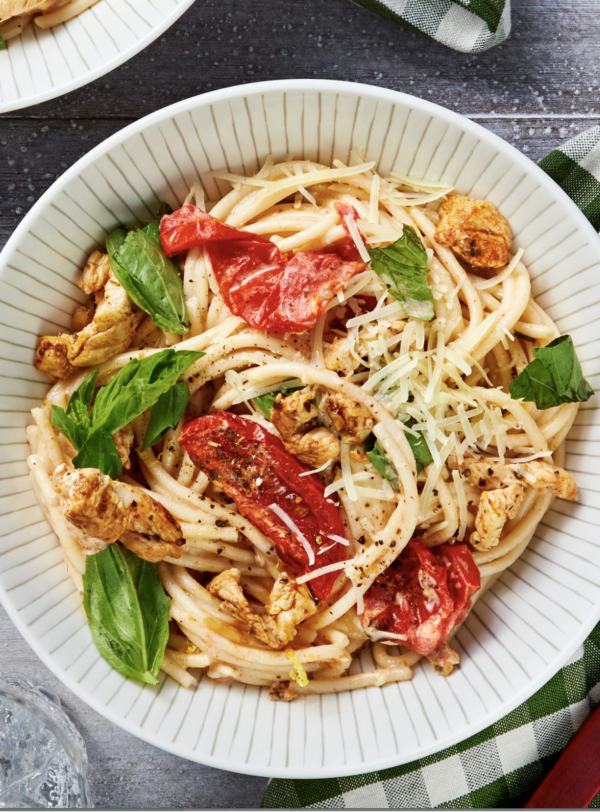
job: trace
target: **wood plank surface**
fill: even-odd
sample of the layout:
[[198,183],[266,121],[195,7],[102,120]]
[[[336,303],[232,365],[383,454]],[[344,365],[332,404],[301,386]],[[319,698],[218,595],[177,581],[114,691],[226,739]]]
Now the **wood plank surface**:
[[[362,82],[415,94],[473,118],[538,161],[560,142],[600,121],[600,18],[597,0],[513,0],[513,35],[504,45],[477,56],[456,53],[381,19],[344,0],[198,0],[181,20],[145,51],[109,75],[80,90],[46,104],[0,117],[0,248],[42,193],[76,160],[128,123],[176,101],[221,87],[278,78],[329,78]],[[98,808],[238,808],[258,806],[267,780],[221,772],[176,758],[128,735],[88,708],[57,681],[31,651],[0,608],[0,673],[19,673],[55,691],[76,716],[89,748],[91,786]]]

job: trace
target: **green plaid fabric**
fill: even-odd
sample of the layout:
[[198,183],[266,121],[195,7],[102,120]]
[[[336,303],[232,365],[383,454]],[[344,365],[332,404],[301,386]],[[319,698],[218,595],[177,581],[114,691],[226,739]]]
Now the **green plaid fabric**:
[[481,52],[490,48],[505,40],[510,32],[510,0],[352,0],[357,4],[387,19],[424,34],[453,49],[469,53]]
[[[583,646],[552,680],[517,709],[489,728],[457,745],[434,755],[396,768],[346,778],[314,780],[275,780],[270,783],[262,803],[263,808],[466,808],[521,807],[528,800],[594,706],[600,703],[600,623]],[[585,213],[596,229],[600,229],[600,126],[596,126],[569,141],[542,160],[539,164],[569,195]],[[600,792],[589,806],[600,809]]]

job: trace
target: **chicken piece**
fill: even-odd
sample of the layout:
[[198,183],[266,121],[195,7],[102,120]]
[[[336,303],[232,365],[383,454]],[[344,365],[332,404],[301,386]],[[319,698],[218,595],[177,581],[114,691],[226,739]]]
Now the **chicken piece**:
[[352,375],[360,366],[361,362],[352,351],[350,340],[346,337],[336,336],[330,344],[326,348],[324,354],[324,364],[327,369],[337,372],[342,372],[345,377]]
[[71,337],[68,356],[71,364],[78,367],[98,365],[128,348],[143,314],[133,303],[124,289],[111,274],[102,292],[96,295],[99,299],[93,321],[79,333]]
[[322,404],[322,408],[329,416],[335,428],[340,434],[342,438],[342,442],[348,445],[363,443],[374,427],[374,420],[369,410],[358,401],[339,393],[332,393],[327,396]]
[[320,467],[330,460],[337,458],[340,452],[340,444],[333,434],[324,427],[314,427],[318,416],[318,409],[312,402],[314,395],[312,389],[308,388],[293,393],[285,398],[279,392],[272,408],[271,417],[273,424],[280,434],[287,450],[303,462],[314,467]]
[[316,606],[307,587],[298,584],[284,572],[274,584],[264,615],[257,614],[250,606],[240,585],[241,575],[239,570],[232,568],[221,573],[212,580],[208,587],[210,593],[223,600],[225,606],[234,616],[248,625],[250,633],[273,649],[280,649],[287,645],[296,635],[296,626],[316,612]]
[[90,256],[78,281],[77,284],[85,293],[90,294],[97,292],[104,288],[111,274],[109,256],[98,251],[94,251]]
[[269,690],[269,700],[274,702],[279,701],[289,702],[295,700],[298,696],[295,690],[291,686],[290,682],[284,682],[275,680],[271,684]]
[[51,6],[52,0],[0,0],[0,22],[11,18],[18,15],[30,13],[36,11],[42,11],[47,9]]
[[121,429],[112,435],[122,462],[123,468],[130,469],[131,465],[130,452],[135,438],[133,430],[129,425]]
[[57,336],[43,336],[39,339],[34,356],[34,367],[56,381],[69,377],[73,373],[73,368],[68,359],[68,337],[65,333]]
[[83,305],[77,307],[72,316],[72,323],[71,328],[73,333],[78,333],[91,323],[93,320],[96,308],[94,299],[91,299]]
[[146,561],[157,562],[166,557],[179,558],[184,541],[179,523],[161,504],[153,499],[140,488],[118,481],[114,481],[93,467],[71,470],[62,464],[55,471],[52,478],[60,498],[62,511],[66,519],[85,533],[108,544],[114,544],[117,540]]
[[447,677],[452,673],[454,667],[460,663],[460,656],[445,640],[428,658],[437,673]]
[[481,496],[475,521],[476,530],[472,532],[469,540],[471,545],[479,550],[486,550],[495,546],[499,543],[502,531],[507,521],[516,517],[525,496],[525,489],[522,484],[515,483],[503,488],[484,491]]
[[98,365],[127,349],[143,314],[133,303],[126,292],[111,274],[103,291],[96,294],[96,308],[92,322],[73,335],[61,334],[55,337],[44,336],[39,340],[34,359],[35,367],[50,377],[58,380],[69,376],[76,368]]
[[439,207],[439,221],[435,233],[435,239],[438,244],[452,248],[456,254],[474,267],[487,268],[500,268],[508,263],[512,237],[509,223],[492,204],[486,201],[472,199],[459,195],[452,195]]
[[561,498],[568,499],[574,499],[577,495],[577,486],[575,480],[569,472],[550,463],[539,460],[523,463],[516,463],[493,461],[482,459],[478,460],[468,459],[462,462],[459,467],[469,483],[483,489],[490,489],[497,488],[514,483],[518,483],[542,492],[550,492]]
[[[376,323],[371,323],[358,328],[358,340],[354,346],[350,338],[337,336],[333,340],[326,348],[324,354],[325,367],[333,371],[342,372],[345,377],[354,373],[361,365],[360,359],[369,355],[371,348],[377,348],[381,346],[381,339],[387,341],[402,332],[406,325],[405,321],[397,320],[392,322],[386,319],[381,319]],[[381,354],[380,350],[377,354]]]

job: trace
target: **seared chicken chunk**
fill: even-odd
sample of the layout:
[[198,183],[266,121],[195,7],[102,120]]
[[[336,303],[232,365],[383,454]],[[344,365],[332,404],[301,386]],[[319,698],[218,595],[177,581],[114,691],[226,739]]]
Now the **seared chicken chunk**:
[[83,305],[76,308],[73,314],[71,328],[73,333],[78,333],[91,323],[94,317],[96,306],[94,299],[90,299]]
[[349,337],[336,336],[326,348],[324,354],[325,367],[333,371],[342,372],[345,377],[354,373],[361,365],[361,358],[368,356],[370,347],[381,345],[381,339],[385,342],[402,332],[407,322],[399,320],[393,321],[381,319],[375,324],[364,325],[358,329],[358,341],[353,345]]
[[90,256],[77,283],[81,290],[88,294],[96,293],[106,286],[111,273],[110,263],[108,254],[103,254],[98,251],[94,251]]
[[69,341],[70,336],[63,334],[56,336],[42,336],[38,341],[34,358],[34,367],[56,381],[69,377],[73,372],[73,367],[70,362],[68,357]]
[[76,368],[98,365],[127,349],[143,314],[133,303],[124,289],[111,273],[102,291],[96,292],[96,305],[92,320],[78,332],[72,335],[62,334],[56,337],[44,336],[39,340],[34,359],[34,367],[55,379],[61,379],[69,376]]
[[314,467],[319,467],[339,455],[340,447],[338,440],[325,428],[315,426],[318,415],[318,410],[312,401],[314,397],[312,389],[308,388],[293,393],[285,398],[279,393],[273,405],[271,416],[273,424],[280,434],[287,450],[303,462]]
[[274,585],[263,616],[251,609],[240,585],[241,575],[239,570],[232,568],[221,573],[212,580],[208,587],[210,593],[223,600],[225,606],[234,616],[248,625],[249,632],[273,649],[281,649],[296,636],[296,626],[315,613],[316,607],[308,589],[303,585],[299,585],[283,572]]
[[323,410],[328,414],[335,428],[340,434],[344,443],[348,445],[362,443],[372,431],[374,424],[374,420],[369,411],[360,402],[339,393],[328,394],[322,405]]
[[517,463],[467,459],[460,464],[460,469],[467,478],[468,483],[484,489],[492,489],[516,483],[543,492],[550,492],[561,498],[568,499],[574,499],[577,494],[577,486],[575,480],[569,472],[550,463],[539,460]]
[[166,557],[179,558],[184,541],[179,523],[161,504],[153,499],[140,488],[118,481],[114,481],[95,468],[68,469],[66,465],[60,465],[53,474],[53,480],[61,501],[61,508],[66,519],[85,533],[108,544],[118,541],[145,560],[153,562],[159,561]]
[[122,462],[123,468],[129,469],[131,466],[130,452],[135,439],[133,430],[130,426],[126,426],[112,435]]
[[330,344],[326,347],[324,354],[324,364],[327,369],[337,372],[342,372],[344,376],[351,376],[361,364],[356,352],[356,354],[352,352],[350,340],[346,337],[336,336]]
[[458,654],[445,640],[428,658],[435,670],[443,676],[447,677],[452,673],[454,666],[460,664],[460,659]]
[[469,484],[484,490],[481,496],[475,521],[475,531],[471,533],[470,542],[476,549],[483,550],[493,547],[499,543],[503,528],[507,521],[516,517],[528,487],[541,492],[549,492],[566,499],[573,499],[577,494],[577,487],[572,475],[563,469],[546,462],[538,460],[516,463],[468,459],[462,462],[459,467]]
[[271,682],[269,690],[269,697],[270,701],[280,701],[289,702],[295,700],[297,697],[297,693],[291,686],[290,682],[276,681]]
[[489,268],[500,268],[508,263],[512,236],[508,222],[489,201],[475,200],[459,195],[452,195],[439,207],[439,221],[435,233],[435,239],[438,244],[452,248],[456,254],[474,267]]
[[490,549],[499,543],[503,528],[507,521],[516,517],[525,496],[525,489],[521,484],[515,483],[503,488],[487,490],[482,493],[475,522],[475,531],[471,533],[470,544],[478,550]]

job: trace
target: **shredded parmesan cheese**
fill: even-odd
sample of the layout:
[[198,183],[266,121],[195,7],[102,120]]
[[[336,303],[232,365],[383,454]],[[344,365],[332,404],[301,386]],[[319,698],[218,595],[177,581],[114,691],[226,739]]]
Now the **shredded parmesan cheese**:
[[302,584],[326,574],[337,571],[345,568],[353,563],[355,559],[351,559],[343,561],[335,562],[314,570],[299,577],[295,580],[298,584]]
[[361,235],[358,229],[356,222],[352,216],[348,213],[343,219],[349,234],[355,245],[363,262],[368,263],[370,262],[370,256],[365,246]]

